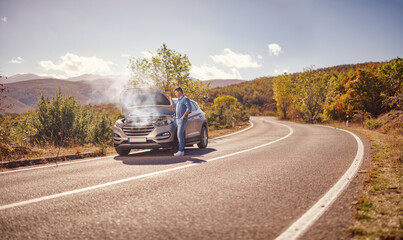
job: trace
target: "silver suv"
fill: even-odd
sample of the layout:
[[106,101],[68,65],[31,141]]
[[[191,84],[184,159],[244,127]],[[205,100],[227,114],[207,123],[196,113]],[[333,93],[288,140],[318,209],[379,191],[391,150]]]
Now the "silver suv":
[[[123,92],[121,100],[123,112],[125,118],[117,120],[114,126],[114,131],[113,142],[117,153],[122,156],[128,155],[131,149],[147,149],[170,148],[175,153],[178,149],[178,143],[176,131],[177,127],[175,121],[175,107],[171,106],[170,102],[165,94],[158,90],[150,88],[132,88]],[[187,147],[197,144],[199,148],[206,148],[208,143],[208,132],[206,115],[199,107],[195,101],[191,100],[191,112],[188,116],[188,121],[185,132],[186,144]]]

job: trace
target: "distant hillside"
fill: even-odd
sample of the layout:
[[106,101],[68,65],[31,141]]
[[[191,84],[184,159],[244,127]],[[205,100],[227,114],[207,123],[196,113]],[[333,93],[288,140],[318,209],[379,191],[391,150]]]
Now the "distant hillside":
[[6,113],[20,113],[36,107],[37,102],[41,92],[46,95],[54,95],[59,87],[64,95],[68,95],[73,94],[82,104],[99,103],[103,102],[106,103],[110,103],[108,94],[112,94],[106,86],[111,86],[111,84],[104,83],[98,84],[98,88],[94,88],[93,85],[87,82],[73,82],[65,80],[51,79],[38,79],[36,80],[32,80],[19,82],[8,84],[4,84],[8,91],[5,100],[6,104],[12,104],[12,109],[6,109]]
[[45,79],[50,77],[44,77],[34,74],[17,74],[10,77],[1,76],[0,79],[0,84],[6,84],[13,83],[30,80],[39,79]]
[[214,79],[210,80],[206,80],[202,82],[206,83],[210,83],[210,89],[221,87],[225,87],[230,85],[237,84],[244,82],[245,82],[245,80],[233,79]]
[[[51,78],[46,78],[33,74],[18,74],[8,78],[3,76],[0,81],[7,89],[7,97],[4,102],[12,105],[11,109],[6,109],[5,113],[21,113],[37,107],[36,105],[41,92],[50,96],[55,94],[56,90],[60,87],[63,94],[67,95],[72,94],[83,104],[115,103],[119,102],[120,94],[129,78],[128,76],[103,76],[86,74],[64,80]],[[246,81],[243,80],[231,79],[226,80],[217,79],[205,81],[211,83],[210,88],[218,88],[228,86]]]
[[276,103],[273,97],[272,81],[273,77],[262,77],[257,79],[249,81],[242,81],[236,84],[228,85],[223,87],[215,88],[211,88],[208,94],[209,96],[208,101],[213,102],[216,97],[223,95],[229,95],[233,96],[238,99],[238,101],[248,109],[249,109],[251,114],[255,115],[266,114],[271,114],[275,112],[276,107]]

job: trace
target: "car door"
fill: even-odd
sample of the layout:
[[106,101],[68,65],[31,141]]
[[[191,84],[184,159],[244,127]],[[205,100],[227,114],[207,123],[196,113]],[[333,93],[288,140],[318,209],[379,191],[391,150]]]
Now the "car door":
[[196,139],[199,138],[201,130],[202,114],[201,116],[202,113],[198,106],[195,102],[191,101],[191,105],[192,109],[191,115],[189,118],[189,128],[188,132],[187,137],[190,138]]
[[195,127],[196,124],[195,123],[197,120],[198,115],[197,114],[197,106],[195,106],[194,102],[191,101],[190,103],[191,107],[191,112],[188,116],[188,120],[186,128],[186,139],[192,139],[196,137],[200,134]]

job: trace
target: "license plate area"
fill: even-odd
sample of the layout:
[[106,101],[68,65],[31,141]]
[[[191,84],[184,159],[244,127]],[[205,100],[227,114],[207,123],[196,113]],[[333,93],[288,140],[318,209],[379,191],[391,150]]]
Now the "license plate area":
[[130,137],[132,138],[128,138],[128,143],[146,143],[147,141],[146,137]]

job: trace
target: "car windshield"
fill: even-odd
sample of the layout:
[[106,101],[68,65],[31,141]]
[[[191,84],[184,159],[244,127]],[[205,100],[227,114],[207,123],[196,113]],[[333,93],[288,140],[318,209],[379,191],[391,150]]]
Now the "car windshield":
[[174,112],[172,110],[160,108],[143,108],[139,109],[135,109],[130,112],[129,117],[148,116],[161,116],[163,115],[170,116],[174,115]]
[[142,91],[137,89],[133,89],[131,90],[127,90],[127,91],[123,93],[122,100],[122,104],[126,107],[147,106],[152,105],[150,106],[157,105],[170,105],[170,103],[166,96],[162,94],[163,93],[157,91],[153,92],[140,92]]

